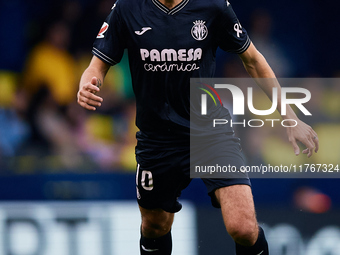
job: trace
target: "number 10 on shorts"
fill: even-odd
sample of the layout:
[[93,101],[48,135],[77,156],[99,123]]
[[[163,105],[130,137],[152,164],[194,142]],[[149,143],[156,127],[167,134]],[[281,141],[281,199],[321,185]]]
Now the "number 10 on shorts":
[[[151,191],[153,188],[153,181],[152,172],[146,170],[142,170],[141,175],[140,186],[141,184],[142,188],[148,191]],[[136,182],[138,188],[139,184],[138,182],[139,180],[140,168],[140,164],[137,165]],[[137,192],[138,194],[138,190],[137,188]]]

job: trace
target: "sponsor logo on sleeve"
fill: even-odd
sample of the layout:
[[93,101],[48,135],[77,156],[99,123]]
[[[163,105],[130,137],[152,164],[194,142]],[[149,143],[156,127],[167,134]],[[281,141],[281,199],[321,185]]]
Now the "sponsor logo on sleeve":
[[106,37],[104,35],[106,31],[107,31],[109,26],[108,23],[104,22],[97,36],[97,38],[102,38]]
[[239,23],[235,23],[234,26],[234,30],[236,33],[238,38],[240,38],[240,34],[243,34],[242,27],[240,23],[238,22]]

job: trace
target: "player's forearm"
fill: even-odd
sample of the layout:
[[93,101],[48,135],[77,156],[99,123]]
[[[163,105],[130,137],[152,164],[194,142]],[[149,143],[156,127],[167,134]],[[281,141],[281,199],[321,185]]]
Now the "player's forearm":
[[[250,72],[249,73],[256,81],[259,87],[265,92],[267,96],[271,99],[273,98],[273,88],[276,88],[277,92],[277,109],[281,114],[281,87],[274,73],[269,65],[261,53],[260,55],[260,60],[255,63],[254,67],[250,68]],[[292,119],[296,120],[298,118],[297,117],[295,113],[290,106],[291,105],[286,105],[286,113],[285,115],[281,115],[283,119]]]
[[[257,71],[254,71],[255,75],[253,76],[252,76],[256,81],[259,87],[265,92],[267,96],[271,99],[273,98],[273,88],[276,88],[277,92],[277,109],[281,114],[281,87],[274,73],[264,58],[263,59],[262,61],[257,63],[254,68]],[[283,119],[292,119],[296,120],[297,118],[296,114],[295,113],[290,106],[291,105],[286,105],[286,113],[285,115],[281,115]]]
[[77,94],[77,103],[86,109],[95,111],[100,106],[103,101],[103,99],[95,94],[100,91],[100,87],[108,70],[110,66],[98,58],[97,57],[93,57],[89,66],[84,72],[81,78],[79,86],[79,90]]
[[246,51],[239,55],[241,59],[246,70],[252,78],[256,79],[261,78],[274,78],[276,77],[263,55],[256,49],[253,43],[252,42]]
[[102,84],[106,73],[101,72],[101,71],[96,68],[89,66],[84,72],[81,78],[79,86],[80,90],[86,83],[90,82],[93,77],[96,77],[97,79],[97,86],[100,87],[101,87]]
[[257,52],[256,57],[243,62],[244,66],[246,70],[252,78],[256,79],[261,78],[276,78],[275,74],[274,73],[269,65],[266,60],[260,52]]
[[[273,98],[273,88],[276,88],[277,92],[277,110],[281,113],[281,87],[273,71],[262,54],[256,50],[256,49],[252,44],[248,50],[240,56],[247,71],[252,78],[254,78],[259,87],[265,92],[267,96],[271,99]],[[297,119],[297,116],[289,105],[287,104],[286,115],[282,115],[282,119]]]
[[101,86],[104,80],[105,76],[108,71],[110,67],[110,66],[98,58],[94,56],[91,61],[88,68],[85,70],[81,78],[79,86],[80,90],[86,83],[90,82],[93,77],[96,77],[98,82],[97,85],[99,87]]

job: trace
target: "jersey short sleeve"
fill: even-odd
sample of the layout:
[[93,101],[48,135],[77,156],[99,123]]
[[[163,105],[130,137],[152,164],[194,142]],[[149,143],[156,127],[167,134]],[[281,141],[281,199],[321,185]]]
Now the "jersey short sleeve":
[[93,45],[92,53],[99,58],[105,62],[111,65],[115,65],[115,64],[119,63],[123,55],[126,44],[124,24],[121,18],[120,14],[120,10],[119,1],[113,6],[113,7],[111,12],[106,19],[101,28],[99,32]]
[[220,14],[219,20],[218,41],[218,45],[222,50],[233,53],[240,54],[247,50],[251,42],[248,35],[246,30],[242,26],[232,8],[231,4],[227,1],[225,1]]

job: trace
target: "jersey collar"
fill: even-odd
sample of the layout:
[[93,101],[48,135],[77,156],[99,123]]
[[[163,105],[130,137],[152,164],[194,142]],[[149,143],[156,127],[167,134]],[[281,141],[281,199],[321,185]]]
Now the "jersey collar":
[[189,1],[190,0],[184,0],[174,7],[175,8],[170,9],[163,4],[157,0],[152,0],[155,6],[165,13],[169,15],[172,15],[178,12],[186,6]]

